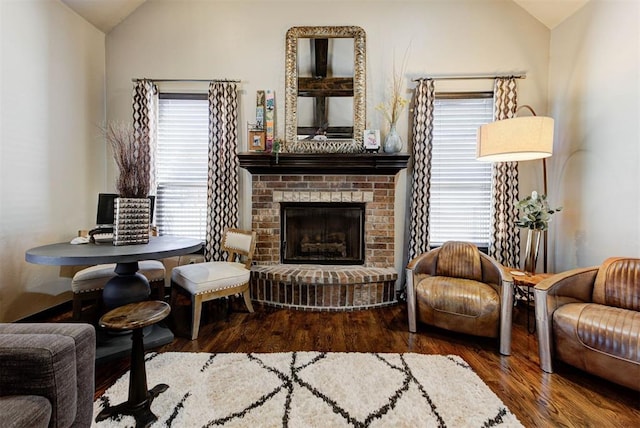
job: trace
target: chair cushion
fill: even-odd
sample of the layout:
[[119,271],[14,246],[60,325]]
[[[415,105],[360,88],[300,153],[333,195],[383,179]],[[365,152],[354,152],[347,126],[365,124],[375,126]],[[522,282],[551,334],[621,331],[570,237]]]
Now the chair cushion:
[[182,287],[187,290],[192,294],[197,294],[211,291],[215,291],[240,285],[248,282],[250,278],[250,270],[246,268],[244,264],[235,262],[228,262],[221,261],[217,262],[211,262],[190,264],[176,267],[172,272],[172,282]]
[[[100,265],[92,266],[84,269],[76,273],[73,278],[71,284],[72,292],[79,293],[103,289],[106,282],[111,278],[116,275],[114,271],[116,264],[102,264]],[[164,280],[165,276],[165,268],[162,262],[155,260],[145,260],[139,262],[139,273],[143,274],[149,281],[155,281]]]
[[0,397],[0,415],[2,415],[4,428],[20,428],[27,427],[34,428],[41,427],[45,428],[49,426],[49,422],[51,418],[52,410],[51,404],[48,399],[42,396],[28,395],[21,396],[4,396]]
[[484,283],[466,279],[434,276],[425,278],[418,284],[416,292],[420,301],[427,304],[437,311],[473,317],[479,317],[489,312],[498,311],[500,303],[498,293],[490,286]]

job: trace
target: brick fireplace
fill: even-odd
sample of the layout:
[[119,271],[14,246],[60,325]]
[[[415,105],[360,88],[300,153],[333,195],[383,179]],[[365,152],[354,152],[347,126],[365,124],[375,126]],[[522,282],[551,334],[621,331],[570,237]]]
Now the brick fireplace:
[[365,202],[364,247],[364,267],[394,267],[394,208],[395,176],[333,175],[253,175],[252,177],[252,229],[257,232],[257,241],[254,261],[261,265],[281,264],[281,250],[280,246],[281,230],[280,203],[290,202],[327,203],[325,202],[346,203]]
[[[303,309],[338,310],[373,307],[396,303],[395,282],[398,276],[394,268],[394,229],[395,177],[397,172],[406,166],[408,155],[365,154],[347,155],[315,155],[281,154],[278,161],[272,154],[240,154],[240,165],[252,172],[252,229],[257,232],[256,250],[253,259],[251,296],[253,300],[272,305]],[[303,264],[283,264],[281,237],[281,207],[294,203],[316,205],[334,204],[347,206],[364,205],[364,263],[345,266],[307,263]]]

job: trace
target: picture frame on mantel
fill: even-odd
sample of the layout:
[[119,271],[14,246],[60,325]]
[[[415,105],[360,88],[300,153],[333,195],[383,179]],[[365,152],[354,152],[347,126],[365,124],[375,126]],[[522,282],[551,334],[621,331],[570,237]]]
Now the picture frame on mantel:
[[375,129],[375,130],[368,129],[364,130],[363,137],[364,147],[367,152],[377,152],[380,148],[380,130]]
[[247,139],[248,151],[253,152],[264,152],[266,149],[266,133],[264,128],[258,127],[253,124],[248,124],[247,129]]
[[260,152],[266,150],[266,136],[264,130],[249,130],[249,151]]

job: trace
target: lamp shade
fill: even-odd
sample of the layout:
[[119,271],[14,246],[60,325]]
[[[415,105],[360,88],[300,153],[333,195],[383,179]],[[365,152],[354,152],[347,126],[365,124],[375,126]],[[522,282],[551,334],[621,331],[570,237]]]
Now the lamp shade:
[[530,160],[551,157],[553,149],[553,138],[554,122],[552,118],[539,116],[519,117],[491,122],[481,126],[478,132],[477,153],[477,160],[491,162],[505,162]]

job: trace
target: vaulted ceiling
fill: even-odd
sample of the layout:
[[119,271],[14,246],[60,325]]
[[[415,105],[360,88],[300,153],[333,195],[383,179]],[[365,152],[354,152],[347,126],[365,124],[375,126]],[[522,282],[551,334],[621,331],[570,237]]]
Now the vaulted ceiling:
[[[143,4],[147,0],[60,0],[89,22],[106,34]],[[512,0],[550,29],[552,29],[586,4],[590,0]]]

